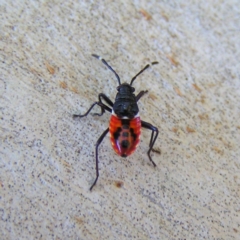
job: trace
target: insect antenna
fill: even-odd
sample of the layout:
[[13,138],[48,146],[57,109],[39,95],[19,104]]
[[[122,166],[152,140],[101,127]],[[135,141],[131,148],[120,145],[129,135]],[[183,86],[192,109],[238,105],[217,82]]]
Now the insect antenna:
[[101,57],[95,54],[92,54],[92,56],[102,61],[115,75],[118,81],[119,85],[121,85],[120,77],[118,75],[115,71],[106,61],[104,61],[106,60]]
[[154,65],[159,63],[156,61],[154,62],[153,62],[149,64],[148,64],[138,73],[132,78],[130,85],[132,86],[133,81],[138,77],[136,76],[138,76],[147,69],[150,67],[148,66]]

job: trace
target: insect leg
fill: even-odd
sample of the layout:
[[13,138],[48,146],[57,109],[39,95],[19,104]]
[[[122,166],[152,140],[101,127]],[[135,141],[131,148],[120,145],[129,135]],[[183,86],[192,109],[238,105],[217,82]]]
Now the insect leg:
[[102,98],[106,101],[109,106],[113,107],[113,103],[105,94],[101,93],[98,95],[99,101],[100,102],[102,102],[101,99]]
[[148,92],[148,90],[144,91],[139,92],[137,96],[136,97],[136,101],[138,102],[142,96]]
[[99,116],[103,115],[103,114],[105,111],[106,110],[110,112],[111,114],[112,110],[112,109],[104,104],[101,99],[101,96],[110,106],[114,106],[113,105],[112,101],[105,95],[106,94],[100,93],[98,97],[99,99],[99,101],[92,104],[88,111],[84,114],[82,115],[78,115],[74,114],[73,116],[74,118],[77,117],[83,117],[87,116],[94,106],[97,105],[101,107],[101,113],[99,114],[93,114],[95,115],[99,115]]
[[[105,94],[101,93],[98,95],[99,100],[99,104],[100,103],[106,106],[104,107],[106,108],[102,107],[101,106],[101,111],[100,115],[99,113],[95,113],[92,115],[102,116],[105,111],[106,109],[107,111],[106,107],[109,107],[105,105],[102,101],[102,99],[106,101],[105,102],[110,106],[113,107],[113,103]],[[110,112],[112,111],[111,109]]]
[[99,176],[98,161],[98,148],[104,138],[108,132],[109,130],[109,128],[107,128],[102,134],[98,140],[96,144],[96,176],[95,180],[90,188],[90,192],[95,185],[97,181]]
[[156,166],[156,165],[152,159],[150,155],[150,152],[153,151],[160,153],[160,152],[153,149],[153,147],[158,136],[158,129],[151,124],[144,121],[141,121],[142,127],[148,129],[152,131],[151,137],[149,145],[149,149],[147,153],[150,161],[151,161],[155,168]]

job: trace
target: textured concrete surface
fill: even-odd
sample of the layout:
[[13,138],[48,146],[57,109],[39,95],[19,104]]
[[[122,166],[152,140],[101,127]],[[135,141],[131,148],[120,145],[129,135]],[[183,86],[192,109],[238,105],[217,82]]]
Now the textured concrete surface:
[[[240,231],[240,120],[240,1],[234,1],[124,1],[69,1],[0,1],[0,59],[0,132],[0,229],[1,239],[239,239]],[[92,192],[88,191],[95,177],[94,143],[108,125],[109,113],[99,117],[90,115],[86,118],[74,120],[72,114],[85,112],[97,98],[97,94],[102,92],[114,99],[116,92],[117,82],[114,76],[100,61],[91,57],[91,52],[103,56],[119,74],[123,82],[128,81],[143,67],[151,61],[160,61],[138,78],[134,84],[136,91],[149,90],[148,94],[141,99],[139,106],[142,119],[156,125],[160,132],[156,147],[162,151],[161,155],[151,154],[158,167],[153,168],[146,155],[150,133],[144,129],[138,150],[127,159],[117,156],[112,149],[108,137],[104,140],[99,152],[100,168],[100,178]]]

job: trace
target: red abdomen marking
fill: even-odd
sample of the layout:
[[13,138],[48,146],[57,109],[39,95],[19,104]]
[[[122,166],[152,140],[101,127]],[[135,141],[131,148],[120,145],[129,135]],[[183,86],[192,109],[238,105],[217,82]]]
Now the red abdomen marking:
[[112,115],[110,119],[109,129],[110,135],[111,145],[112,143],[113,148],[117,154],[123,157],[127,157],[128,156],[134,152],[140,140],[141,128],[141,122],[140,117],[136,117],[132,119],[121,119],[114,115]]

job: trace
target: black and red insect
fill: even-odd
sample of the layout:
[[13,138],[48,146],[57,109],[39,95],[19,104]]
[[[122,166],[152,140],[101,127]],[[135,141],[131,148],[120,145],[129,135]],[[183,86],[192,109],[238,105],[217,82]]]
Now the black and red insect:
[[[150,154],[151,150],[160,153],[160,151],[154,150],[153,147],[158,136],[158,129],[151,124],[140,119],[138,106],[137,103],[140,99],[148,91],[140,91],[135,97],[134,91],[136,90],[131,86],[136,78],[151,65],[157,64],[159,62],[153,62],[147,65],[138,73],[133,77],[130,83],[121,83],[120,79],[118,75],[115,71],[104,59],[97,55],[92,54],[92,56],[102,61],[115,75],[118,81],[119,85],[117,88],[118,93],[117,93],[114,104],[105,94],[101,93],[98,96],[98,101],[92,104],[88,111],[82,115],[73,115],[73,117],[84,117],[88,115],[95,105],[99,105],[101,109],[101,113],[95,113],[94,115],[102,116],[106,110],[112,114],[110,120],[109,126],[102,134],[98,140],[96,144],[96,176],[95,180],[90,188],[91,191],[97,181],[99,176],[98,161],[98,148],[104,138],[109,131],[110,135],[110,138],[112,146],[115,152],[122,157],[126,157],[133,153],[138,145],[140,140],[141,129],[142,127],[148,129],[152,131],[149,145],[149,149],[147,153],[150,161],[156,168],[156,165],[152,159]],[[105,103],[102,103],[104,99]]]

